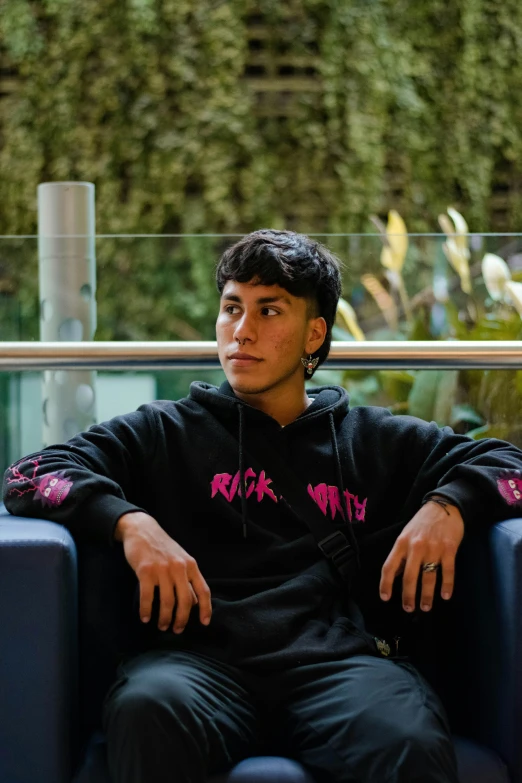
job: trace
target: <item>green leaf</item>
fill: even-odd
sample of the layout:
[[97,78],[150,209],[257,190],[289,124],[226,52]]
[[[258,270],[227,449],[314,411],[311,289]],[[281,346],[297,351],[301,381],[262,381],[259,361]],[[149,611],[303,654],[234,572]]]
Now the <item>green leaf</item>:
[[408,400],[411,389],[415,381],[415,375],[413,372],[389,370],[379,371],[379,379],[383,390],[392,402],[391,404],[405,402]]
[[421,370],[416,373],[416,377],[408,399],[410,414],[428,421],[434,421],[440,425],[446,425],[450,423],[453,409],[455,405],[458,386],[459,370]]
[[453,427],[462,422],[480,427],[484,424],[484,419],[471,405],[465,404],[457,404],[453,406],[451,413],[450,424]]
[[466,434],[476,440],[479,440],[485,438],[496,438],[502,440],[507,439],[510,429],[508,424],[497,424],[495,425],[487,424],[485,425],[471,430]]

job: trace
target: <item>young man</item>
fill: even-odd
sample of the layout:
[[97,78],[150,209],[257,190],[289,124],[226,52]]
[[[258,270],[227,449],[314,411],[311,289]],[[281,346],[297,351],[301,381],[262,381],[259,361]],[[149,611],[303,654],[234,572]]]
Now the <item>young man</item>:
[[[323,246],[292,232],[263,230],[247,236],[224,254],[216,272],[221,301],[216,327],[219,355],[227,380],[220,389],[195,382],[186,400],[152,403],[26,458],[6,471],[3,499],[11,513],[43,516],[66,525],[78,542],[87,541],[106,548],[122,541],[125,556],[136,575],[142,628],[150,630],[146,651],[124,663],[103,707],[110,771],[115,783],[198,783],[254,752],[261,734],[277,738],[280,751],[305,763],[318,782],[457,781],[454,754],[442,707],[428,685],[407,665],[385,658],[365,626],[348,584],[319,549],[303,517],[319,509],[331,531],[342,530],[351,547],[352,585],[357,579],[357,547],[391,530],[391,550],[382,566],[380,598],[389,600],[395,577],[402,572],[402,602],[405,613],[414,610],[417,585],[421,583],[421,610],[431,609],[439,568],[442,598],[452,597],[455,556],[465,529],[486,511],[489,521],[519,514],[522,453],[510,444],[491,440],[474,441],[432,424],[369,407],[351,409],[341,387],[305,388],[305,381],[328,354],[340,287],[338,262]],[[292,470],[302,497],[297,513],[277,460]],[[155,589],[160,602],[152,629]]]

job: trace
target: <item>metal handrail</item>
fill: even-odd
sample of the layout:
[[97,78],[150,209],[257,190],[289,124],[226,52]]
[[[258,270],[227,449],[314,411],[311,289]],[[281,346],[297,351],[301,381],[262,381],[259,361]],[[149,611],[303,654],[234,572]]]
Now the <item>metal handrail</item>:
[[[55,370],[157,370],[176,369],[197,370],[220,368],[216,342],[209,341],[193,342],[0,342],[0,371]],[[414,342],[382,341],[333,342],[328,360],[324,365],[326,369],[473,369],[486,368],[493,369],[522,368],[522,341],[420,341]]]

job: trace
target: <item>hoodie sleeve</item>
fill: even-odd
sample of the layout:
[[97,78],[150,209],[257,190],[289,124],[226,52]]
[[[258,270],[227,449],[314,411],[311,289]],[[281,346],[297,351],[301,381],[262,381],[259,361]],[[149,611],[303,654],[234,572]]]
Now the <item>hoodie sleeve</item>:
[[366,445],[365,452],[371,454],[384,475],[391,473],[396,487],[402,486],[405,500],[402,512],[405,519],[411,518],[423,502],[433,495],[440,495],[459,508],[465,524],[482,521],[493,522],[522,515],[522,451],[510,443],[495,439],[483,439],[476,441],[467,436],[455,434],[452,429],[409,416],[395,416],[385,409],[368,409],[363,416],[365,424],[361,432]]
[[116,523],[123,514],[139,510],[147,510],[143,507],[146,466],[152,460],[157,434],[153,409],[149,406],[143,406],[137,411],[92,427],[86,432],[77,435],[66,443],[51,446],[24,458],[10,466],[5,473],[3,483],[3,497],[7,510],[14,515],[44,518],[62,524],[68,528],[76,541],[92,543],[103,546],[112,545]]

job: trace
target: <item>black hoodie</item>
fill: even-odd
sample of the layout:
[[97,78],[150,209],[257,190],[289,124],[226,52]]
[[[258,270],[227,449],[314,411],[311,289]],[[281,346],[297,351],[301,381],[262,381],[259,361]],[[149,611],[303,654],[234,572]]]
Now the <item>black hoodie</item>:
[[[522,451],[499,440],[474,440],[412,417],[392,415],[388,410],[369,406],[349,409],[346,391],[335,386],[308,390],[313,402],[303,414],[283,429],[276,420],[237,399],[227,382],[220,389],[203,383],[193,383],[188,398],[176,402],[158,401],[93,428],[62,445],[51,446],[9,467],[4,478],[4,501],[11,514],[43,517],[66,525],[76,540],[106,547],[114,546],[114,528],[121,514],[144,509],[195,559],[212,593],[213,615],[209,627],[201,626],[195,607],[183,635],[150,630],[149,646],[161,645],[203,653],[235,665],[265,671],[361,653],[379,654],[349,591],[320,552],[306,525],[293,513],[272,476],[270,464],[259,464],[249,450],[261,433],[299,478],[306,503],[317,504],[332,531],[350,528],[360,546],[371,553],[371,542],[388,532],[388,550],[395,537],[432,492],[444,496],[460,509],[466,525],[518,516],[522,502]],[[246,497],[241,494],[244,477]]]

